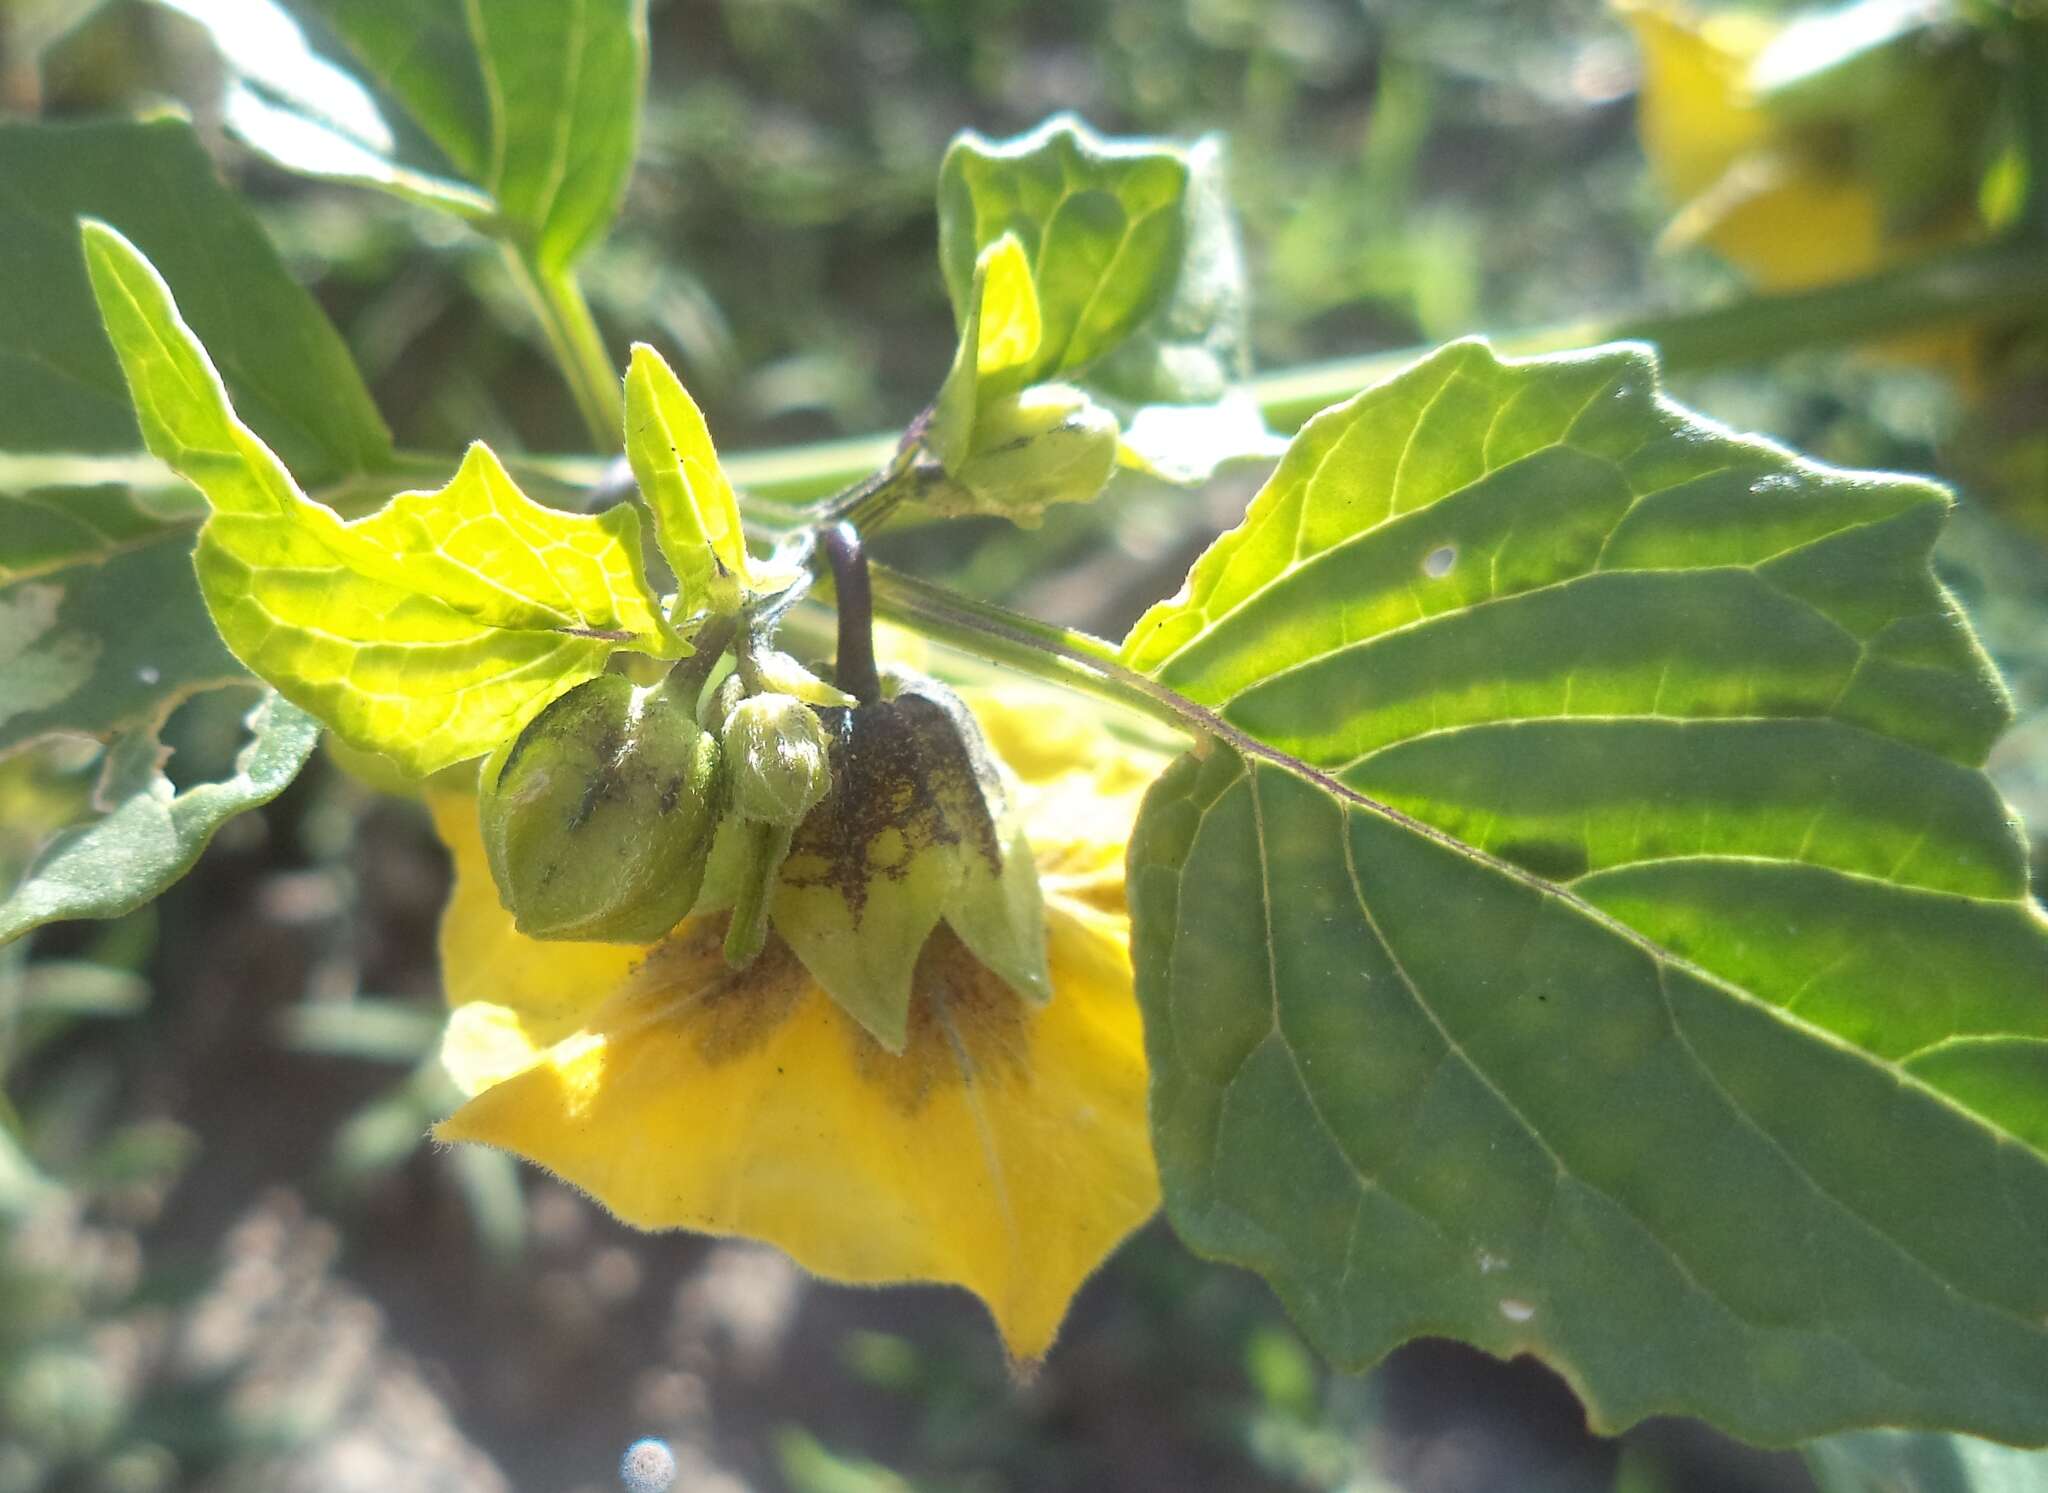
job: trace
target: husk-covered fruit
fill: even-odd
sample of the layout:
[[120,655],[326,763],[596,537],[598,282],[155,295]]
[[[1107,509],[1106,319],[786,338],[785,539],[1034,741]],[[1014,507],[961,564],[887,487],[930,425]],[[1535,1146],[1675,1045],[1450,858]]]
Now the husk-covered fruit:
[[521,932],[537,938],[632,943],[652,942],[669,932],[695,902],[724,792],[722,754],[717,740],[662,686],[640,687],[608,673],[563,694],[486,761],[479,783],[479,810],[485,850],[501,896]]

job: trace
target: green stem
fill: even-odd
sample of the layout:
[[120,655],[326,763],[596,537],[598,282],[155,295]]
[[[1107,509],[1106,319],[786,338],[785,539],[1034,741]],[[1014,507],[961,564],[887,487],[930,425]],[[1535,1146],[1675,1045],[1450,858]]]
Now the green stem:
[[608,454],[621,449],[623,441],[623,402],[620,373],[606,351],[600,331],[571,271],[549,270],[537,264],[530,255],[508,244],[505,251],[508,264],[543,327],[551,350],[599,452]]
[[[1952,251],[1854,281],[1790,293],[1748,296],[1722,305],[1671,314],[1600,318],[1493,338],[1504,354],[1531,355],[1628,340],[1653,343],[1667,372],[1687,372],[1766,361],[1794,352],[1851,346],[1900,334],[1987,320],[2010,322],[2048,315],[2048,255],[2039,243],[2016,239]],[[1255,379],[1252,388],[1270,423],[1279,429],[1293,429],[1311,415],[1406,366],[1430,349],[1418,348],[1295,369]]]
[[874,613],[943,643],[1037,679],[1094,695],[1191,734],[1213,733],[1219,724],[1211,713],[1120,663],[1114,645],[1093,635],[1053,624],[948,590],[870,561],[868,571]]
[[[1655,343],[1667,371],[1681,373],[1768,360],[1815,348],[1845,347],[1906,333],[1983,320],[2013,321],[2048,316],[2048,255],[2037,242],[2013,240],[1956,250],[1852,282],[1790,293],[1750,296],[1706,308],[1662,315],[1640,313],[1592,319],[1495,337],[1495,345],[1511,355],[1533,355],[1623,340]],[[832,494],[887,465],[896,450],[897,436],[877,435],[811,446],[736,453],[724,461],[733,482],[757,500],[810,501]],[[1392,375],[1431,351],[1434,343],[1270,373],[1251,380],[1250,390],[1273,428],[1289,432],[1314,413]]]

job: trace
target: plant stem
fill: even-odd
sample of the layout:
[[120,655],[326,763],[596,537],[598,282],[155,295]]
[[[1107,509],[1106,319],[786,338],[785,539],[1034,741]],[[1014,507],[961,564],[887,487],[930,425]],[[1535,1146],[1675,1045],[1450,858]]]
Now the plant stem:
[[873,608],[870,567],[858,533],[851,524],[841,522],[826,529],[821,536],[821,546],[833,572],[838,629],[835,666],[838,685],[865,706],[880,700],[880,687],[872,636]]
[[549,270],[539,265],[525,252],[507,243],[505,250],[507,262],[542,326],[555,359],[598,451],[607,455],[621,449],[623,441],[623,400],[620,374],[607,353],[596,322],[571,271]]
[[[2012,240],[1955,250],[1855,281],[1791,293],[1749,296],[1701,309],[1658,315],[1640,313],[1591,319],[1495,337],[1495,345],[1505,353],[1528,356],[1625,339],[1656,344],[1666,371],[1683,372],[1765,361],[1807,349],[1849,346],[1906,332],[1979,320],[2013,321],[2048,315],[2048,254],[2038,242]],[[724,459],[731,480],[754,498],[785,502],[810,501],[835,493],[888,465],[897,449],[897,435],[877,435],[800,447],[736,453]],[[1275,430],[1290,431],[1318,411],[1386,378],[1430,352],[1434,343],[1269,373],[1251,380],[1250,390]]]
[[1221,724],[1212,713],[1122,664],[1113,645],[1102,639],[984,602],[870,562],[868,568],[874,613],[966,652],[1041,680],[1088,693],[1143,714],[1188,734],[1213,733]]

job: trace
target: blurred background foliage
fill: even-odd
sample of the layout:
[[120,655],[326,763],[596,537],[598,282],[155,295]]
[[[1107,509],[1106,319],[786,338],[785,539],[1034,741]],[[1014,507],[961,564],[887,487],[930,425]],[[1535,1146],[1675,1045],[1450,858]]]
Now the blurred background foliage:
[[[434,923],[448,871],[414,804],[376,794],[323,758],[268,810],[234,820],[193,875],[152,908],[111,924],[57,926],[0,956],[0,1491],[601,1489],[636,1436],[667,1437],[690,1489],[854,1493],[1076,1489],[1771,1490],[1813,1486],[1797,1457],[1749,1451],[1682,1421],[1592,1438],[1566,1386],[1542,1368],[1422,1341],[1362,1380],[1327,1372],[1253,1278],[1193,1260],[1155,1223],[1085,1291],[1053,1360],[1028,1384],[1010,1381],[989,1327],[964,1295],[814,1287],[772,1252],[694,1238],[633,1236],[571,1193],[496,1156],[422,1144],[452,1096],[438,1068]],[[900,427],[932,396],[953,349],[931,203],[938,154],[960,127],[1007,135],[1069,108],[1111,133],[1226,134],[1254,292],[1255,357],[1262,369],[1613,313],[1694,307],[1737,294],[1742,277],[1696,235],[1659,238],[1671,214],[1636,139],[1640,61],[1628,27],[1597,0],[653,0],[650,100],[623,224],[584,272],[611,345],[654,340],[682,373],[728,452]],[[223,135],[216,110],[220,65],[198,27],[143,0],[0,0],[0,106],[53,119],[173,107],[188,111],[348,340],[403,448],[575,451],[577,416],[495,250],[448,222],[384,197],[286,179]],[[2010,334],[1994,367],[1963,382],[1904,357],[1820,352],[1672,381],[1679,398],[1837,463],[1941,472],[1963,497],[1942,561],[2014,684],[2021,720],[1995,758],[2002,786],[2040,832],[2048,807],[2048,343]],[[1240,510],[1254,483],[1240,475],[1191,496],[1122,477],[1107,499],[1025,532],[979,520],[890,538],[895,558],[1044,616],[1116,633]],[[65,742],[0,761],[0,886],[48,832],[87,811],[97,749]],[[247,701],[228,690],[181,708],[165,733],[179,784],[220,775]]]

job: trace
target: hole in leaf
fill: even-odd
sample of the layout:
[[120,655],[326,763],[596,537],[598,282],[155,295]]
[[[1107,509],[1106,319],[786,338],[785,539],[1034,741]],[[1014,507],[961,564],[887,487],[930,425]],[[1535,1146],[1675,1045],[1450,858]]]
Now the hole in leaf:
[[1432,579],[1438,579],[1448,575],[1455,565],[1457,554],[1455,545],[1443,545],[1431,550],[1424,556],[1421,567],[1426,576]]
[[252,688],[232,686],[200,692],[179,703],[165,722],[158,737],[170,753],[162,768],[178,793],[205,783],[221,782],[233,777],[236,756],[250,738],[244,719],[258,696]]

